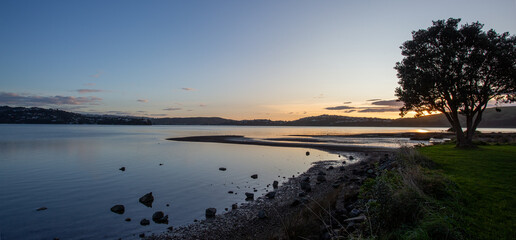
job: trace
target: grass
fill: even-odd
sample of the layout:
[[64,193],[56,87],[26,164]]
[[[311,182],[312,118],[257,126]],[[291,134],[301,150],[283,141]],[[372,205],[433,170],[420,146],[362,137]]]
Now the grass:
[[461,208],[456,214],[462,215],[459,219],[460,226],[465,232],[468,238],[483,239],[516,239],[516,222],[515,218],[516,210],[516,145],[501,145],[481,146],[477,149],[465,150],[456,148],[452,145],[437,145],[418,149],[422,154],[438,164],[438,168],[444,176],[457,184],[460,195],[442,202],[443,206],[453,207],[458,200],[461,204]]

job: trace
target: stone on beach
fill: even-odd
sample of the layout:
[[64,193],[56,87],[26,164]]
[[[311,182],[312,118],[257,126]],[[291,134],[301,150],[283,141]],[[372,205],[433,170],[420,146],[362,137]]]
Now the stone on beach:
[[146,194],[145,195],[140,198],[139,197],[139,202],[143,204],[148,207],[152,207],[152,204],[154,200],[154,198],[152,194],[152,192]]
[[326,179],[323,175],[319,175],[317,178],[317,181],[320,182],[325,182],[326,180]]
[[273,199],[275,197],[276,193],[277,192],[272,191],[270,192],[268,192],[265,196],[269,199]]
[[232,208],[233,210],[238,208],[238,204],[234,203],[233,205],[232,203]]
[[311,191],[311,187],[309,182],[304,182],[304,181],[300,183],[301,189],[307,192],[310,192]]
[[124,205],[116,205],[112,207],[111,210],[113,212],[119,214],[123,214],[125,212],[125,208]]
[[310,154],[310,152],[308,150],[306,153],[306,156],[309,156]]
[[279,185],[278,181],[274,181],[273,183],[273,187],[274,189],[278,188],[278,183]]
[[292,207],[298,206],[298,205],[302,203],[297,199],[296,199],[289,205]]
[[216,213],[216,209],[214,208],[208,208],[207,210],[206,208],[205,214],[206,218],[211,218],[215,217]]
[[257,174],[253,174],[252,176],[251,174],[251,178],[256,179],[258,178],[258,175]]
[[267,216],[266,212],[262,209],[261,211],[260,209],[257,215],[259,219],[263,219],[267,218]]

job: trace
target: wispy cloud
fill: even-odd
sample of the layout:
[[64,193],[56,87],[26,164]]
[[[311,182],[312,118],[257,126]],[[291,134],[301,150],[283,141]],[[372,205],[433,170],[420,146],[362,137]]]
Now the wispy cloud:
[[369,108],[364,108],[358,111],[358,112],[363,113],[380,112],[395,112],[399,111],[399,108],[395,107],[373,107]]
[[357,111],[354,109],[350,109],[352,110],[347,110],[343,112],[345,113],[351,113]]
[[169,111],[177,111],[182,110],[182,108],[174,107],[169,107],[171,108],[166,108],[162,110]]
[[154,117],[161,116],[169,116],[166,114],[147,114],[147,116],[156,116]]
[[370,104],[374,105],[389,106],[399,106],[399,107],[403,106],[403,102],[402,102],[395,100],[382,100],[380,101],[375,101]]
[[103,73],[103,71],[98,71],[94,74],[89,76],[95,78],[99,78]]
[[318,94],[320,95],[314,97],[314,98],[319,99],[325,98],[324,94],[320,93],[322,94]]
[[189,91],[195,91],[195,89],[191,88],[183,87],[185,88],[181,88],[182,90]]
[[346,102],[343,102],[343,104],[351,104],[353,102],[348,102],[350,101]]
[[93,83],[87,83],[83,85],[87,86],[94,86],[97,84]]
[[137,99],[137,101],[142,103],[146,103],[149,101],[146,99]]
[[347,106],[343,105],[344,106],[327,107],[324,109],[329,110],[344,110],[351,109],[355,109],[355,107],[349,106]]
[[78,90],[73,90],[81,94],[90,93],[105,92],[104,90],[98,89],[76,89]]
[[208,105],[204,104],[199,104],[199,107],[206,107]]
[[84,97],[62,96],[44,96],[30,95],[20,94],[8,92],[0,92],[0,104],[5,104],[23,106],[36,106],[59,105],[98,105],[102,98],[94,97]]

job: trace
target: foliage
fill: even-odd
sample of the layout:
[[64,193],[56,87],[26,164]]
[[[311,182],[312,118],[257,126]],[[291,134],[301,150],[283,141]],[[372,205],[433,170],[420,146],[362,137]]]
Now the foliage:
[[[446,21],[442,20],[434,21],[432,27],[412,32],[413,39],[405,42],[401,47],[404,59],[395,66],[399,80],[400,87],[396,88],[396,95],[399,100],[404,102],[404,106],[400,109],[402,116],[411,111],[415,111],[417,116],[434,112],[442,112],[456,131],[458,146],[471,146],[474,132],[482,118],[482,114],[491,99],[495,99],[499,102],[511,102],[516,100],[516,36],[511,36],[507,33],[499,34],[492,29],[486,32],[482,30],[483,25],[477,22],[463,25],[459,30],[458,26],[460,19],[451,18]],[[459,115],[465,115],[467,132],[463,132],[459,119]]]
[[385,170],[377,178],[368,180],[361,188],[361,197],[368,200],[365,206],[368,210],[372,230],[369,234],[384,239],[463,239],[462,230],[458,227],[458,220],[451,208],[444,208],[442,201],[453,198],[452,194],[456,186],[434,170],[427,169],[436,165],[412,148],[403,148],[398,155],[397,160],[399,167],[395,170]]

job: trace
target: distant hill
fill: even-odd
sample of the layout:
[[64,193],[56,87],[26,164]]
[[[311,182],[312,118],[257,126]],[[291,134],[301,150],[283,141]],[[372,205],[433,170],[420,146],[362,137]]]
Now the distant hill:
[[0,106],[0,123],[37,124],[91,124],[114,125],[150,125],[151,123],[149,119],[133,117],[109,116],[89,115],[73,113],[55,109],[46,109],[34,107],[31,108],[17,107]]
[[[125,125],[232,125],[255,126],[366,126],[389,127],[448,127],[450,126],[443,114],[439,114],[415,118],[384,119],[380,118],[371,118],[353,117],[334,115],[324,115],[307,117],[291,121],[274,121],[266,119],[242,120],[235,120],[216,117],[198,117],[176,118],[148,118],[125,116],[111,116],[89,115],[74,113],[53,109],[34,108],[12,107],[4,106],[0,108],[0,123],[25,123],[48,124],[102,124]],[[516,128],[516,107],[502,107],[499,113],[494,108],[486,109],[479,127],[506,128]]]

